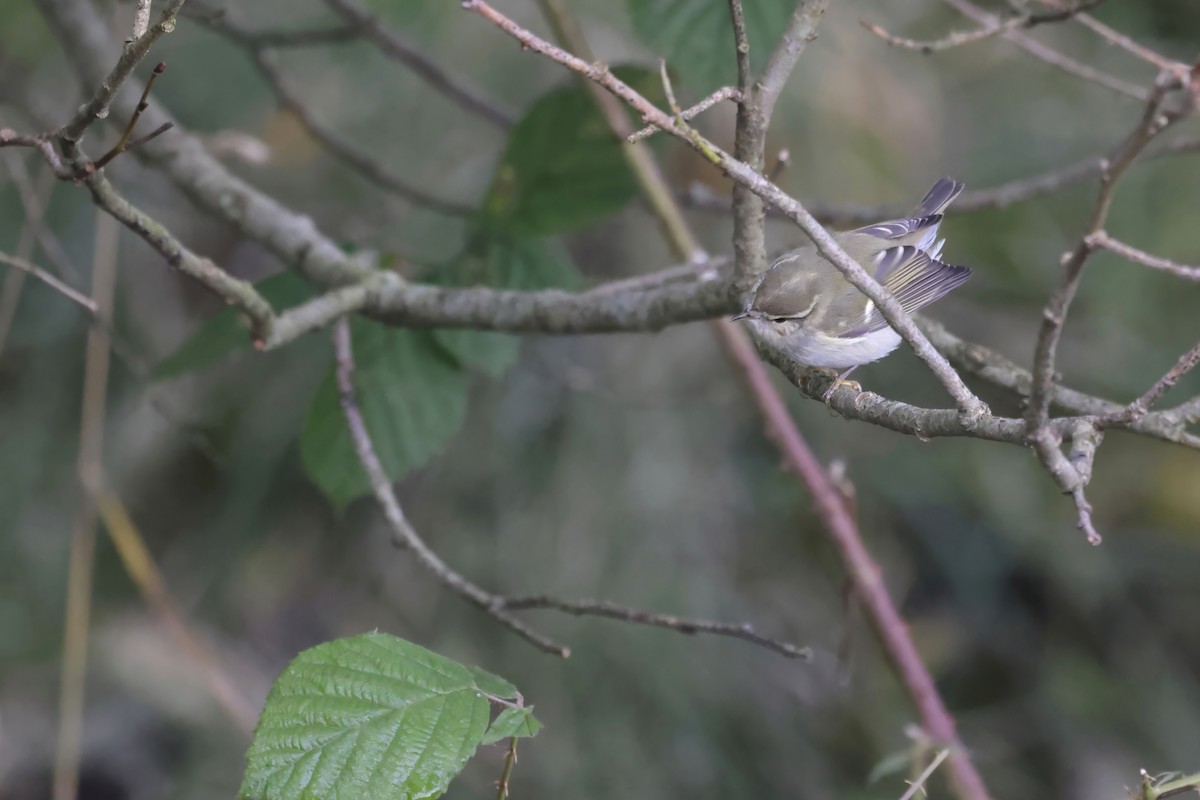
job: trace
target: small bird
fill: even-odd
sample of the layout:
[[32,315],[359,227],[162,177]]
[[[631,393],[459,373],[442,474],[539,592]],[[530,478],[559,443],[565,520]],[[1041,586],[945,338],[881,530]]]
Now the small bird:
[[[775,343],[800,364],[840,372],[824,397],[826,402],[856,367],[881,359],[896,349],[902,340],[868,298],[810,244],[782,255],[763,273],[750,292],[744,310],[732,319],[746,319],[766,339]],[[971,269],[938,261],[945,239],[936,239],[943,211],[963,190],[964,184],[947,177],[936,182],[909,218],[887,221],[833,235],[841,247],[880,282],[910,314],[944,296],[970,278]]]

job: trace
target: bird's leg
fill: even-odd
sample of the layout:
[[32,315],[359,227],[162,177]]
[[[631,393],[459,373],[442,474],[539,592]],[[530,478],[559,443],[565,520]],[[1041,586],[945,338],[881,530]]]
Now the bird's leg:
[[831,386],[827,389],[822,398],[826,405],[830,405],[834,391],[842,385],[852,386],[855,391],[862,393],[862,387],[858,382],[845,380],[857,367],[857,365],[849,368],[839,374],[834,371],[835,378]]

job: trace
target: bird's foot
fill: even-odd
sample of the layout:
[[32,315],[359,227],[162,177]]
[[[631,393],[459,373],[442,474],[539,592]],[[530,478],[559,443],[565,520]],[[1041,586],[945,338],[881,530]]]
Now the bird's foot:
[[842,386],[846,386],[853,389],[857,393],[861,394],[864,390],[859,382],[851,380],[847,380],[844,376],[850,373],[849,371],[839,372],[830,368],[816,367],[810,367],[807,371],[827,376],[833,381],[821,396],[822,401],[828,406],[831,406],[832,397],[835,391]]

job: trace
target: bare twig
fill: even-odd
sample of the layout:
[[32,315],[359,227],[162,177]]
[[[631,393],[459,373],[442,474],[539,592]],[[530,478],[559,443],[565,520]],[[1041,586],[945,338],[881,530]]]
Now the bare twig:
[[1049,390],[1054,378],[1056,351],[1066,317],[1082,276],[1084,265],[1097,246],[1096,237],[1104,228],[1118,181],[1152,139],[1181,118],[1181,113],[1167,113],[1163,107],[1165,96],[1176,86],[1174,74],[1163,72],[1155,83],[1155,88],[1138,124],[1114,152],[1103,168],[1100,189],[1088,226],[1075,249],[1064,258],[1062,281],[1045,308],[1034,357],[1034,382],[1026,417],[1031,434],[1046,422],[1049,410]]
[[1059,11],[1040,13],[1030,13],[1012,17],[1006,20],[995,19],[972,31],[952,32],[943,38],[935,40],[920,41],[892,35],[879,25],[862,20],[860,25],[892,46],[916,50],[927,54],[942,51],[978,41],[1010,31],[1020,29],[1027,29],[1044,24],[1064,21],[1077,16],[1101,4],[1105,0],[1086,0],[1086,1]]
[[[947,212],[954,215],[1005,207],[1071,186],[1101,172],[1106,161],[1105,156],[1094,156],[1054,169],[987,188],[964,191]],[[813,216],[826,225],[848,228],[898,216],[908,209],[901,206],[863,206],[859,207],[810,207]],[[682,200],[688,208],[715,213],[728,214],[732,208],[728,198],[714,193],[699,185],[695,185],[682,193]],[[1149,148],[1139,161],[1200,152],[1200,138],[1182,137],[1163,146]],[[787,218],[779,209],[772,208],[767,210],[768,218]]]
[[1100,36],[1111,44],[1124,50],[1139,59],[1153,66],[1160,71],[1172,71],[1182,75],[1187,69],[1186,65],[1172,60],[1138,43],[1131,38],[1094,18],[1089,14],[1084,13],[1077,16],[1077,21]]
[[[1089,66],[1067,56],[1018,30],[1005,30],[1000,34],[1002,38],[1014,44],[1040,60],[1069,74],[1104,87],[1119,94],[1142,101],[1148,100],[1148,94],[1140,87]],[[985,26],[995,26],[1000,22],[999,18],[987,12],[968,0],[942,0],[948,5]]]
[[198,255],[186,247],[163,225],[124,198],[101,172],[86,173],[88,160],[76,146],[67,142],[63,149],[74,168],[87,176],[82,180],[90,192],[96,205],[111,215],[153,247],[171,265],[216,293],[227,303],[237,306],[251,319],[254,339],[264,340],[270,336],[270,327],[274,314],[269,304],[249,282],[234,278],[211,261]]
[[[741,96],[739,90],[731,85],[719,89],[691,107],[682,110],[680,114],[684,120],[690,120],[717,104],[726,100],[736,100]],[[660,130],[656,125],[650,124],[626,137],[626,141],[631,144],[639,142]]]
[[1121,411],[1105,420],[1106,423],[1127,423],[1144,417],[1163,395],[1176,385],[1180,379],[1200,363],[1200,343],[1198,343],[1181,356],[1168,372],[1167,372],[1138,398]]
[[564,657],[569,656],[570,650],[537,632],[504,610],[499,597],[482,589],[445,564],[428,546],[408,521],[397,499],[390,480],[378,458],[357,401],[357,392],[353,382],[354,364],[349,324],[344,318],[334,326],[333,339],[337,363],[336,376],[342,408],[358,459],[368,477],[372,490],[384,513],[395,544],[410,551],[419,564],[446,588],[472,603],[542,651]]
[[149,78],[144,85],[141,97],[135,111],[131,116],[120,138],[109,151],[89,165],[90,169],[98,170],[103,168],[114,158],[129,149],[134,148],[149,141],[173,127],[173,123],[164,123],[149,134],[131,142],[130,137],[141,115],[148,106],[147,101],[156,78],[164,72],[166,68],[165,63],[160,62],[153,69]]
[[98,310],[95,302],[90,298],[56,278],[52,275],[34,264],[21,257],[0,252],[0,263],[7,264],[37,279],[93,314]]
[[78,142],[85,132],[96,120],[107,116],[109,107],[120,88],[157,40],[164,34],[174,30],[176,16],[187,0],[168,0],[157,22],[135,40],[127,44],[119,60],[92,95],[71,120],[54,133],[57,139],[70,143]]
[[689,635],[704,634],[736,638],[758,645],[790,658],[811,659],[811,651],[807,648],[759,634],[749,623],[725,623],[693,618],[682,618],[674,615],[655,613],[621,606],[609,601],[597,600],[570,601],[543,595],[502,598],[497,607],[512,610],[541,609],[555,610],[576,616],[598,616],[632,624],[660,627]]
[[439,198],[419,189],[390,172],[377,158],[351,143],[317,120],[303,99],[287,86],[272,56],[256,38],[254,34],[230,19],[228,14],[197,16],[202,24],[223,35],[243,48],[274,95],[278,104],[292,114],[305,130],[333,156],[347,165],[362,177],[379,187],[418,206],[451,216],[466,216],[473,212],[472,207]]
[[404,65],[431,87],[462,108],[501,129],[509,128],[516,122],[513,114],[461,79],[450,74],[433,59],[395,32],[385,27],[377,17],[349,0],[326,0],[327,4],[349,22],[387,57]]
[[0,148],[7,147],[29,147],[37,149],[59,177],[65,178],[69,177],[52,143],[50,134],[21,134],[10,128],[0,128]]
[[1101,230],[1092,236],[1093,244],[1141,265],[1166,272],[1191,281],[1200,282],[1200,266],[1189,266],[1167,259],[1155,256],[1111,237],[1106,231]]
[[[361,26],[350,24],[337,26],[329,26],[294,29],[269,29],[243,30],[243,35],[252,40],[257,46],[269,48],[293,48],[352,43],[362,38]],[[197,0],[190,0],[183,11],[187,15],[202,22],[206,20],[219,20],[227,13],[224,7],[214,7]]]

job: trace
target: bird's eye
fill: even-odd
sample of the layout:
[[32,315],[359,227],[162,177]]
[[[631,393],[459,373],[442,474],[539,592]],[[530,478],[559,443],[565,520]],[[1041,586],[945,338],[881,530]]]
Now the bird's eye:
[[782,323],[786,322],[791,319],[787,317],[775,317],[770,319],[774,323]]

